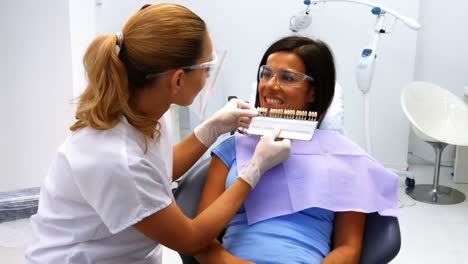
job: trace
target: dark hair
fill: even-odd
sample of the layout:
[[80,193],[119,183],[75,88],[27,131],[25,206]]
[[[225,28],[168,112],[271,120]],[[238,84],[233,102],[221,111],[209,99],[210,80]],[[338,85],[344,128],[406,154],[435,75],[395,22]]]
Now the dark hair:
[[[300,57],[305,67],[305,74],[314,78],[314,81],[310,83],[311,88],[314,89],[315,95],[315,101],[309,105],[308,111],[313,111],[318,112],[319,126],[325,115],[327,110],[331,103],[334,95],[336,75],[333,55],[328,45],[321,41],[311,39],[306,37],[290,36],[281,39],[272,44],[266,51],[261,60],[258,71],[259,71],[261,66],[266,64],[269,56],[274,53],[279,52],[288,52],[293,53]],[[257,88],[256,99],[256,106],[259,107],[259,94]],[[258,87],[259,80],[257,76],[257,85]]]

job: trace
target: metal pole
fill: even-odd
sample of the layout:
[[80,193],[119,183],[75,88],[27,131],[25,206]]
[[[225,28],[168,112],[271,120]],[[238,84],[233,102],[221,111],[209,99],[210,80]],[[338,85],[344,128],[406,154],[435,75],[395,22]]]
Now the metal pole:
[[430,142],[430,143],[434,149],[436,158],[435,163],[434,169],[433,188],[433,194],[437,194],[439,186],[440,167],[441,161],[441,157],[443,150],[447,145],[446,143],[436,142]]

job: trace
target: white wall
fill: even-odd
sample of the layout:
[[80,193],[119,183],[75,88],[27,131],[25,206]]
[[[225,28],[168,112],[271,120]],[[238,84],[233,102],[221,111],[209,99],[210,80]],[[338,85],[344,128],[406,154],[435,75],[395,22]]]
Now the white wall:
[[[463,87],[468,85],[468,21],[466,18],[466,10],[468,10],[468,1],[464,0],[441,1],[431,0],[421,1],[421,14],[420,18],[421,22],[424,26],[421,30],[418,41],[418,50],[416,59],[415,78],[417,80],[428,81],[437,84],[450,91],[457,96],[463,97]],[[418,156],[430,161],[434,161],[434,152],[432,148],[412,133],[411,132],[410,139],[409,150]],[[443,154],[442,161],[443,164],[453,164],[454,158],[454,147],[450,146],[445,149]]]
[[0,4],[0,49],[2,53],[2,58],[0,64],[0,112],[2,123],[0,133],[0,164],[1,170],[0,191],[39,186],[46,173],[49,164],[57,148],[66,136],[73,117],[70,101],[72,97],[72,81],[68,11],[68,1],[58,0],[28,1],[2,0]]
[[[188,7],[205,19],[207,23],[216,48],[220,50],[227,49],[228,55],[217,83],[218,88],[215,100],[211,104],[208,112],[212,113],[225,102],[228,95],[235,95],[247,100],[252,82],[255,80],[256,70],[262,54],[271,43],[281,37],[292,34],[288,28],[290,16],[303,9],[302,1],[268,1],[264,0],[252,1],[245,0],[233,1],[218,1],[214,0],[196,1],[181,0],[171,1]],[[400,23],[396,23],[392,34],[382,38],[371,94],[371,116],[372,138],[375,157],[387,165],[402,169],[406,168],[409,125],[401,110],[399,97],[403,84],[413,79],[417,33],[405,27]],[[363,101],[355,81],[355,69],[361,49],[370,38],[375,19],[370,13],[370,8],[346,3],[330,3],[313,10],[313,26],[305,33],[309,36],[321,38],[329,43],[335,55],[337,65],[338,79],[345,91],[345,126],[349,137],[364,147],[363,108]],[[97,13],[98,32],[112,32],[117,30],[123,22],[125,17],[147,1],[115,1],[105,0]],[[418,17],[419,0],[409,2],[404,0],[375,1],[411,17]]]
[[87,48],[94,38],[96,34],[96,4],[100,1],[92,0],[69,0],[69,12],[71,49],[72,67],[73,77],[73,93],[74,97],[78,97],[82,93],[85,88],[87,83],[83,65],[83,56]]

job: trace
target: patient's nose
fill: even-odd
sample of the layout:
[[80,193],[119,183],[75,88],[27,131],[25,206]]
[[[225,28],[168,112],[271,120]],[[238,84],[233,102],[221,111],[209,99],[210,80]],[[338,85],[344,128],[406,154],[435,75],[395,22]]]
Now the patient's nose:
[[276,75],[273,75],[267,83],[267,88],[274,90],[279,90],[281,87],[280,86]]

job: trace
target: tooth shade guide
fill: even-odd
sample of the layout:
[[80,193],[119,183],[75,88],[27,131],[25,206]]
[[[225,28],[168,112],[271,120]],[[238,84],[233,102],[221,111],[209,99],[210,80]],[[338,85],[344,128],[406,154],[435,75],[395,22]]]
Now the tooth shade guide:
[[258,113],[259,111],[259,116],[275,118],[294,119],[299,120],[316,121],[318,115],[317,112],[301,110],[281,109],[277,108],[273,108],[257,107]]
[[252,118],[249,128],[247,130],[247,134],[258,135],[266,135],[272,133],[276,127],[280,127],[281,131],[279,137],[284,138],[301,140],[310,141],[318,124],[316,120],[317,113],[301,110],[297,110],[285,109],[257,107],[259,114],[259,116]]

